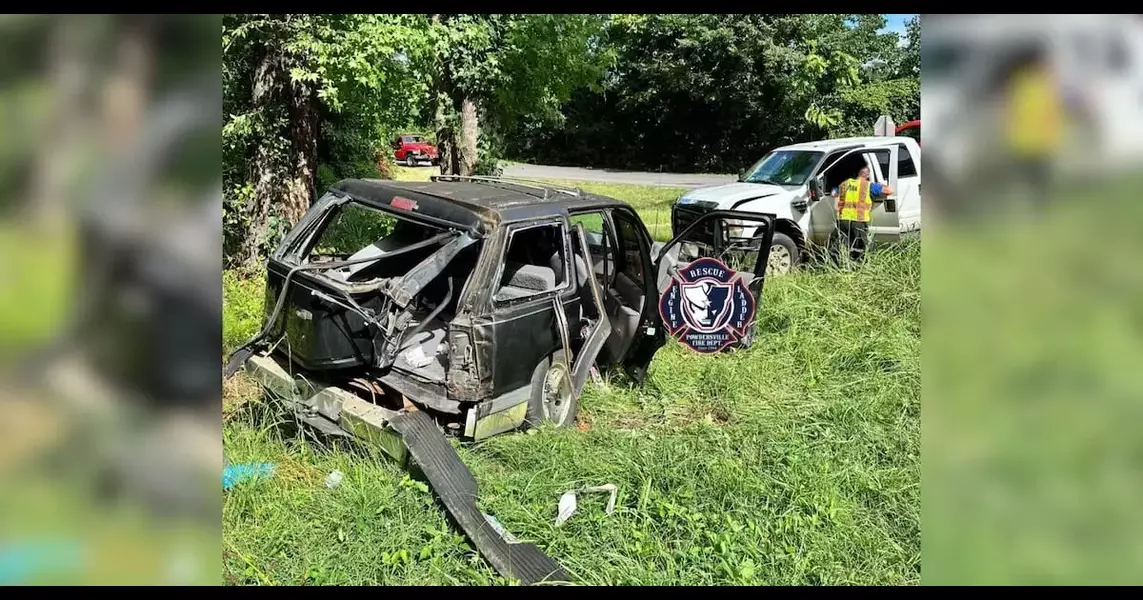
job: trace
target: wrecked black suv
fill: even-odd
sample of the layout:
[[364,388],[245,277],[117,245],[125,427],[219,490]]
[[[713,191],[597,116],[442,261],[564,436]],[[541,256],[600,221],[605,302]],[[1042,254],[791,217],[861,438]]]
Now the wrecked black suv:
[[[578,399],[592,367],[623,370],[634,382],[641,382],[653,357],[668,339],[659,312],[659,291],[671,274],[677,243],[704,228],[703,239],[717,239],[725,220],[749,220],[772,235],[772,216],[731,211],[708,212],[668,243],[655,243],[632,207],[611,198],[524,181],[499,178],[439,176],[422,183],[351,179],[340,182],[316,202],[268,260],[266,315],[262,331],[231,358],[228,375],[253,357],[261,370],[283,377],[309,385],[310,392],[336,387],[337,393],[308,403],[311,419],[335,431],[350,397],[356,412],[381,410],[373,425],[402,410],[422,409],[467,438],[479,438],[546,421],[565,426],[575,422]],[[758,275],[749,288],[759,298],[763,281]],[[762,274],[767,258],[763,253],[753,271]]]

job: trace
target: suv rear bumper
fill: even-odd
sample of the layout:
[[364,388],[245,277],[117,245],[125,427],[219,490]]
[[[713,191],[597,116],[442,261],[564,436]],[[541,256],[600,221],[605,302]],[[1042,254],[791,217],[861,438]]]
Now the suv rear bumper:
[[358,438],[375,446],[402,464],[407,460],[407,450],[401,437],[390,425],[390,421],[404,411],[395,411],[366,402],[347,390],[334,386],[327,386],[307,378],[300,377],[296,379],[271,355],[254,355],[245,364],[246,371],[265,388],[275,394],[294,414],[295,418],[329,435]]
[[[326,384],[310,376],[291,375],[286,359],[272,354],[256,354],[245,363],[246,372],[261,385],[283,401],[297,419],[329,435],[357,437],[378,447],[400,462],[406,459],[406,447],[388,423],[406,410],[392,410],[361,399],[356,394],[340,387]],[[457,402],[445,399],[425,386],[391,371],[379,381],[406,398],[413,404],[442,413],[458,415],[462,418],[464,436],[477,440],[517,429],[524,424],[531,387],[526,386],[493,399],[479,403],[465,410]]]

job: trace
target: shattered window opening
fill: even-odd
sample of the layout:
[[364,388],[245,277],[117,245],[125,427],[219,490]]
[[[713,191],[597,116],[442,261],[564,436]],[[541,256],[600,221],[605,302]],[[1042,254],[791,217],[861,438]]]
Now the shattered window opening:
[[493,299],[499,302],[523,299],[567,288],[569,266],[566,242],[566,231],[562,224],[549,223],[516,229],[510,232],[498,288]]
[[[398,260],[389,261],[383,260],[389,254],[428,240],[443,233],[445,229],[408,220],[356,202],[350,202],[338,208],[316,235],[305,255],[304,263],[317,263],[343,261],[365,261],[352,265],[323,273],[338,280],[361,282],[404,275],[412,267],[439,250],[447,240],[401,253]],[[375,256],[375,261],[367,260]]]

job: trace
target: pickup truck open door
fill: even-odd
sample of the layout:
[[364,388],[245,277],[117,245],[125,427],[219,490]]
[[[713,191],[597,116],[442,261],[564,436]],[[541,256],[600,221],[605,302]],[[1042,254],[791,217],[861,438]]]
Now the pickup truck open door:
[[[864,154],[874,182],[888,184],[895,192],[881,201],[875,201],[871,221],[871,228],[875,230],[891,231],[899,231],[899,218],[896,205],[897,200],[899,147],[897,143],[851,149],[820,170],[812,185],[820,190],[816,195],[817,200],[811,208],[811,228],[816,232],[823,231],[831,231],[836,227],[837,213],[836,199],[831,196],[832,188],[826,186],[825,174],[837,163],[854,154]],[[851,173],[847,177],[856,177],[858,173]]]

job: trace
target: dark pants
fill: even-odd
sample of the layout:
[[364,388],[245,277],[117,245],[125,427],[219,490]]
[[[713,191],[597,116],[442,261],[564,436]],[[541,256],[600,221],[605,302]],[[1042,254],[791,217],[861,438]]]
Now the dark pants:
[[835,264],[841,264],[842,251],[847,251],[851,260],[856,263],[861,263],[865,256],[868,244],[868,222],[863,222],[839,220],[830,242],[830,253]]
[[1024,190],[1033,194],[1037,204],[1044,202],[1051,194],[1051,184],[1052,168],[1049,155],[1039,156],[1017,157],[1013,159],[1011,166],[1011,174],[1016,184]]

